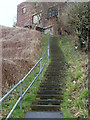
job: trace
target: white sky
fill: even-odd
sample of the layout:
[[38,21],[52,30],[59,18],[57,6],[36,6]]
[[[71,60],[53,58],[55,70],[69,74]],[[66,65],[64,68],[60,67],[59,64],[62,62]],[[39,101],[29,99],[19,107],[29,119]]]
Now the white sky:
[[0,0],[0,25],[2,25],[12,27],[13,26],[13,22],[15,17],[17,14],[17,5],[25,0]]

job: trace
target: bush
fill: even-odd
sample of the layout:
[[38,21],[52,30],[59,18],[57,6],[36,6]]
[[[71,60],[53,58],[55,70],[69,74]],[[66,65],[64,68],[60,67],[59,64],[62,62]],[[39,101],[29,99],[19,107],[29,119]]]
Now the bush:
[[71,29],[73,34],[74,32],[78,37],[79,48],[82,49],[84,49],[86,52],[88,48],[89,32],[89,28],[90,30],[89,25],[90,27],[89,22],[89,14],[90,16],[89,9],[89,2],[83,2],[85,3],[81,2],[83,3],[79,2],[75,2],[77,3],[68,3],[68,4],[64,13],[62,16],[64,26],[65,26],[67,25],[69,29]]

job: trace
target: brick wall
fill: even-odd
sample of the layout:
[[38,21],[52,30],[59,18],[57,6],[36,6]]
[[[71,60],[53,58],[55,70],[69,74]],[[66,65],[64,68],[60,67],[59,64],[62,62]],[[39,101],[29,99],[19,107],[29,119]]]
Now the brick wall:
[[[47,13],[49,8],[54,5],[59,5],[56,3],[51,3],[53,2],[49,3],[48,2],[42,3],[38,3],[38,5],[36,8],[35,3],[28,2],[24,2],[20,4],[17,6],[17,26],[22,27],[24,27],[26,22],[26,24],[32,24],[32,15],[36,13],[39,13],[42,9],[42,13],[40,25],[42,27],[44,27],[52,25],[53,27],[53,34],[58,34],[58,28],[57,17],[56,16],[48,19],[47,17]],[[64,9],[65,4],[61,3],[59,3],[60,5],[60,15],[62,11],[62,9]],[[22,13],[23,6],[24,7],[26,7],[26,13]]]
[[45,25],[46,26],[52,25],[53,27],[53,33],[54,35],[58,34],[58,28],[57,19],[58,18],[54,17],[48,20],[47,21]]
[[[36,11],[36,8],[35,10],[32,3],[24,2],[20,4],[17,6],[17,26],[22,27],[24,27],[25,22],[27,24],[32,24],[32,13],[33,15]],[[21,12],[23,11],[23,7],[27,8],[26,9],[26,13]]]

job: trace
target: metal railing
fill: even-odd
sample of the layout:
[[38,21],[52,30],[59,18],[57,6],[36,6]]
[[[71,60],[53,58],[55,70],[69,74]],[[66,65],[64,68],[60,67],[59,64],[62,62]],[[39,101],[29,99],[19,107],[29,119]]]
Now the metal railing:
[[[48,47],[42,56],[39,60],[32,68],[26,75],[23,79],[18,82],[9,92],[5,95],[4,96],[1,100],[0,98],[0,106],[1,104],[13,91],[20,85],[20,96],[15,104],[9,113],[6,118],[6,120],[8,120],[14,111],[20,101],[20,110],[22,110],[22,100],[25,95],[30,88],[38,77],[40,74],[40,80],[41,78],[41,74],[44,68],[44,67],[49,59],[49,44],[50,38],[50,34],[49,32],[48,46]],[[30,74],[39,63],[40,63],[40,71],[36,76],[29,86],[27,88],[24,93],[22,93],[23,83],[24,81]],[[47,52],[48,50],[48,55],[45,62],[44,61],[44,65],[42,67],[42,62],[43,58]]]

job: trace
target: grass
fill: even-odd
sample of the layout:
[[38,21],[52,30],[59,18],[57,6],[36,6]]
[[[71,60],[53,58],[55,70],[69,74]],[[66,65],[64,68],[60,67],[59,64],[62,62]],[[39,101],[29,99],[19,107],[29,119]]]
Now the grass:
[[88,118],[85,116],[88,116],[88,109],[86,107],[86,102],[88,98],[88,89],[87,85],[85,88],[85,82],[87,83],[85,72],[87,72],[87,70],[85,66],[85,64],[87,64],[88,57],[86,56],[88,55],[82,54],[79,50],[75,50],[74,44],[70,38],[70,36],[65,36],[61,38],[60,43],[59,45],[63,52],[66,60],[68,62],[69,68],[67,70],[66,87],[66,88],[67,89],[63,88],[64,94],[64,102],[62,104],[64,107],[61,108],[65,118],[78,118],[76,117],[84,118]]
[[[40,78],[39,76],[33,85],[28,91],[24,97],[23,99],[22,110],[21,112],[20,107],[20,103],[19,103],[11,116],[11,118],[24,118],[25,113],[31,110],[30,106],[32,102],[33,99],[35,99],[39,85],[40,85]],[[2,114],[3,118],[7,118],[6,117],[16,102],[17,100],[20,96],[20,86],[19,86],[11,93],[13,94],[10,94],[7,98],[2,104]],[[26,89],[30,84],[35,77],[39,72],[40,70],[40,66],[38,65],[30,75],[31,76],[26,77],[28,78],[23,82],[23,93]],[[41,52],[39,55],[39,57],[37,58],[37,62],[38,61],[47,48],[48,46],[48,40],[49,36],[47,35],[41,35],[43,36],[41,46],[42,47]],[[47,62],[45,67],[42,73],[42,79],[43,77],[43,76],[49,63],[50,62]],[[47,54],[46,54],[43,59],[42,63],[43,65],[47,57]],[[12,86],[8,89],[10,89],[14,86]]]

